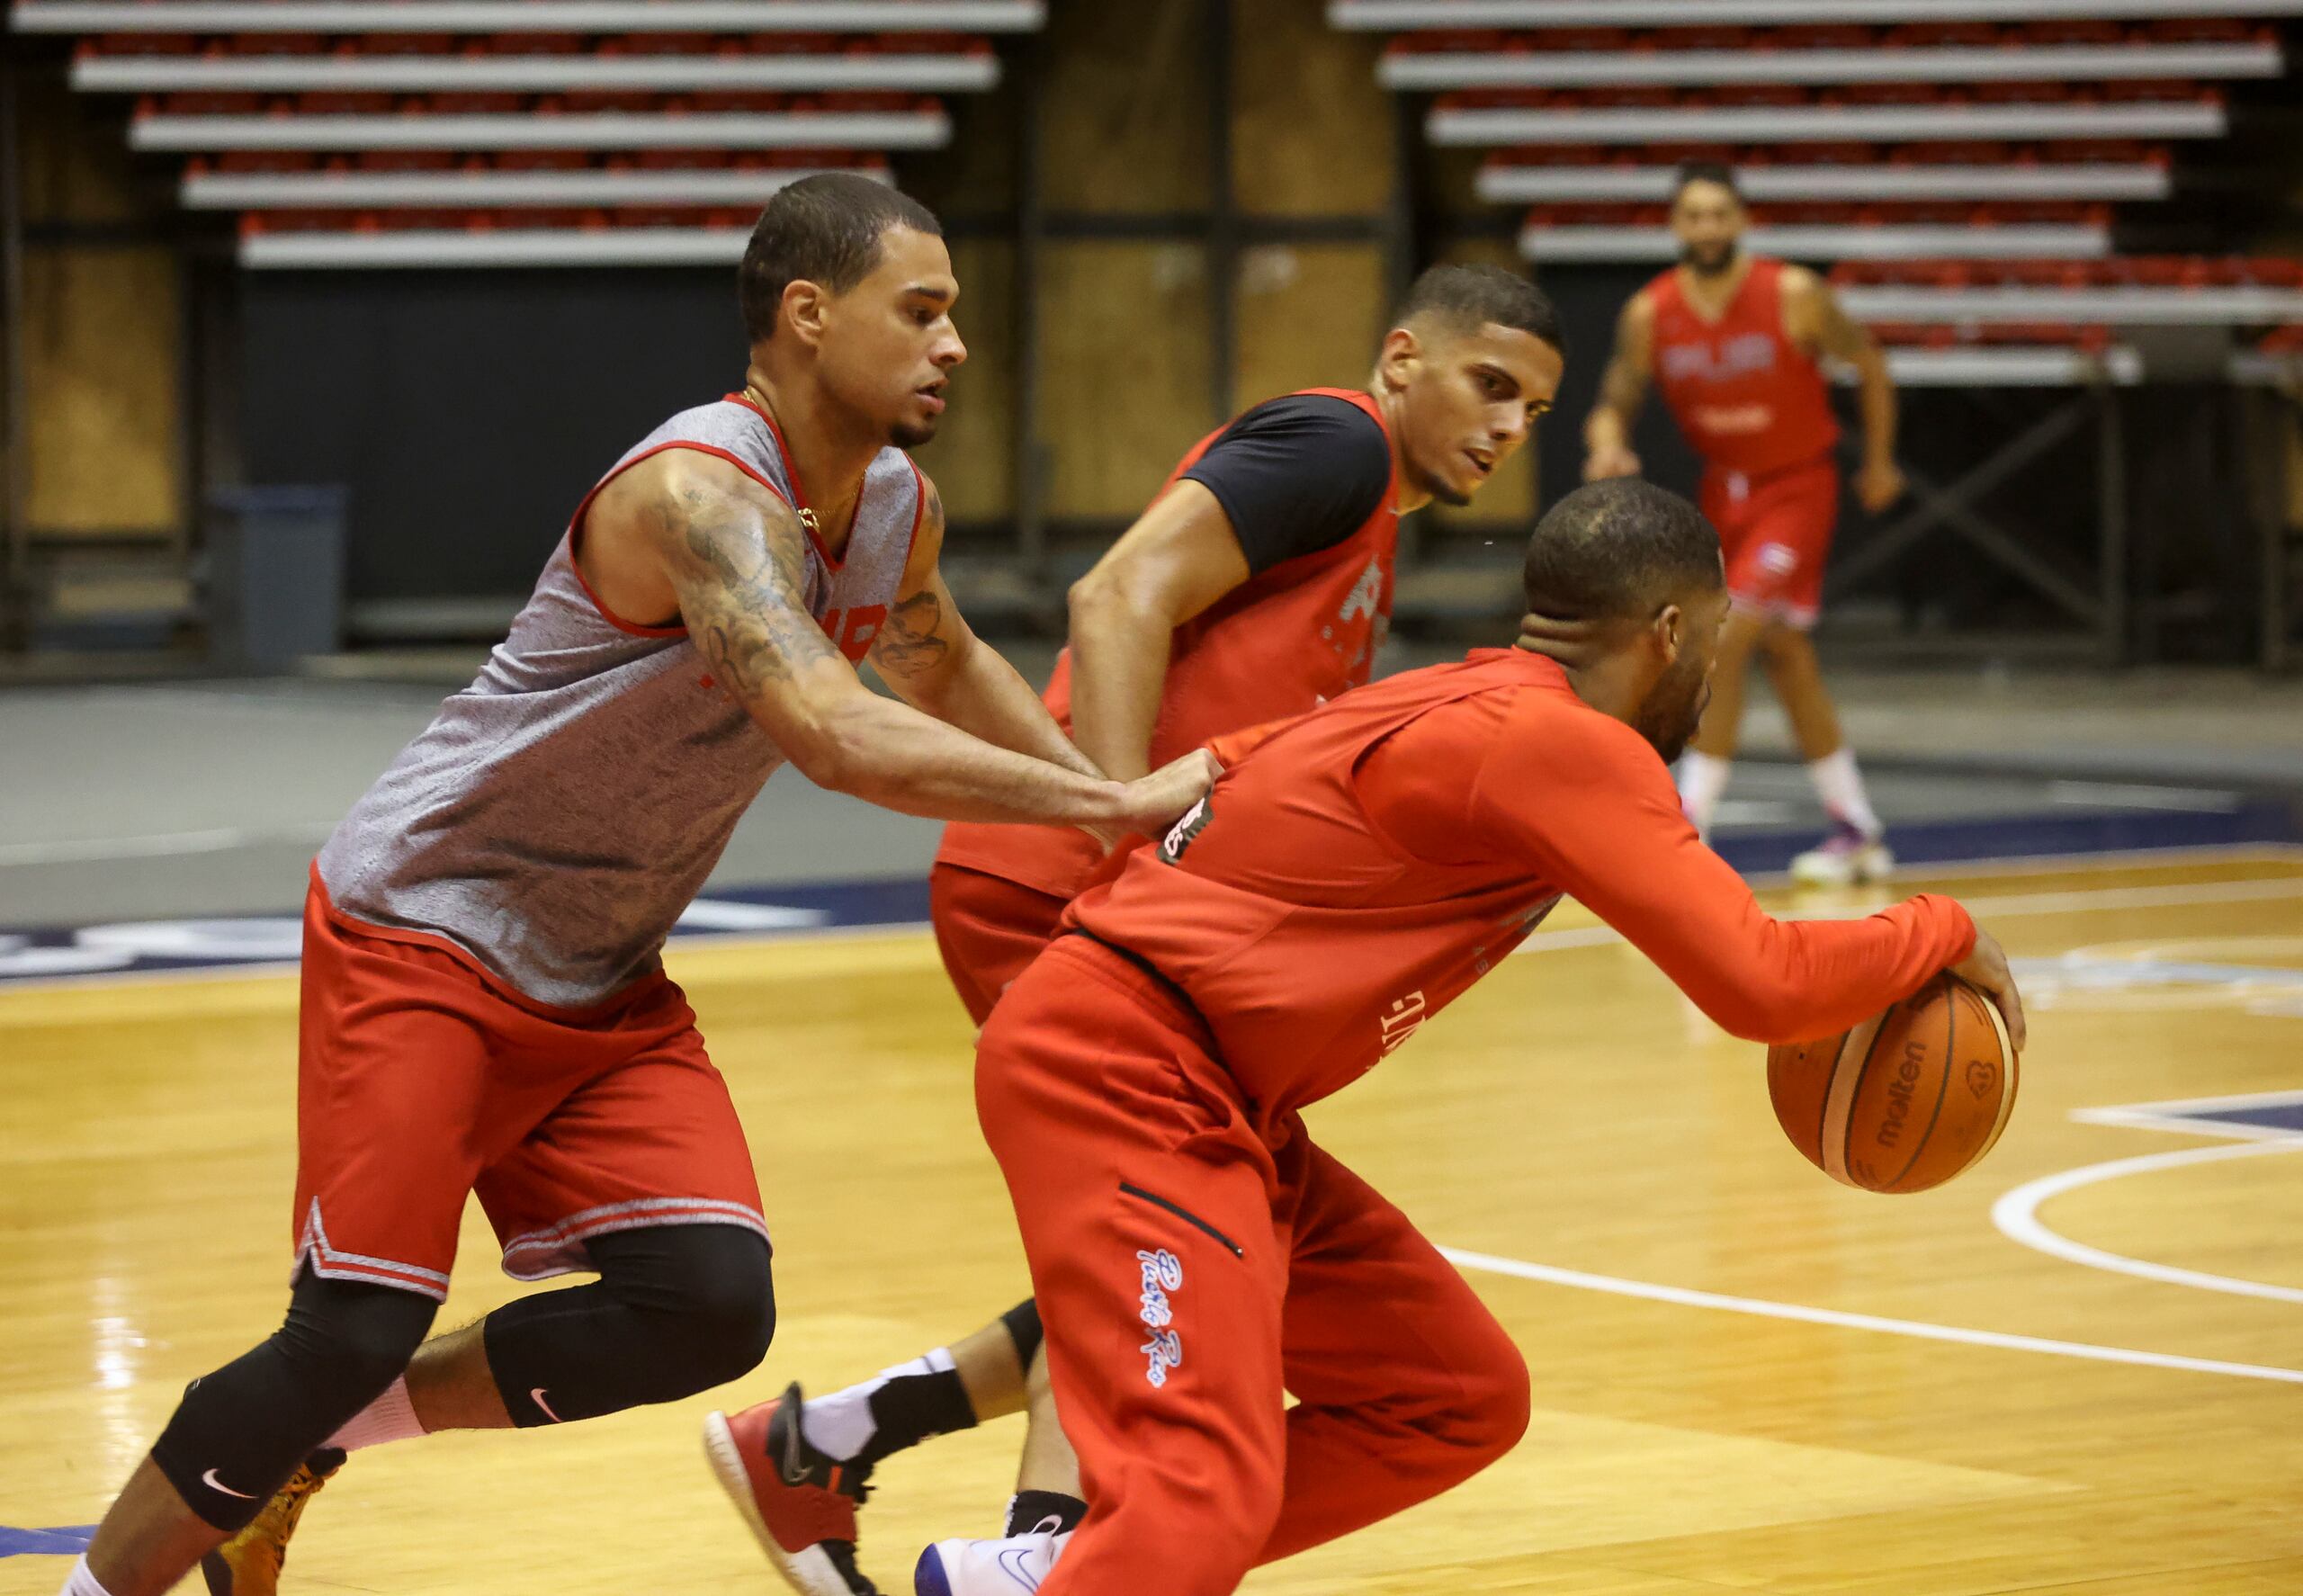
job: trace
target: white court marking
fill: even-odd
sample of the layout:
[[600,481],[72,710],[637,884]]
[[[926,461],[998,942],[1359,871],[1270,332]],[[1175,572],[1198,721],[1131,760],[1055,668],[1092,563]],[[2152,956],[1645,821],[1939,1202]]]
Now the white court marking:
[[2053,1197],[2092,1184],[2163,1170],[2258,1155],[2303,1152],[2303,1134],[2278,1127],[2204,1118],[2199,1116],[2256,1107],[2287,1107],[2303,1101],[2303,1089],[2290,1089],[2078,1109],[2069,1116],[2075,1122],[2218,1138],[2220,1144],[2137,1156],[2079,1167],[2023,1184],[2001,1197],[1991,1210],[1994,1224],[2011,1240],[2037,1251],[2082,1266],[2179,1286],[2276,1301],[2303,1304],[2303,1289],[2162,1264],[2075,1242],[2048,1226],[2038,1215],[2038,1209]]
[[2055,1196],[2098,1182],[2189,1165],[2262,1155],[2303,1152],[2303,1135],[2288,1134],[2138,1156],[2077,1168],[2028,1182],[2003,1195],[1991,1209],[1994,1224],[2008,1238],[2040,1252],[2090,1268],[2183,1287],[2303,1305],[2303,1289],[2164,1265],[2074,1242],[2046,1225],[2037,1215],[2038,1207]]
[[[1966,894],[1958,900],[1980,920],[2089,910],[2107,910],[2303,898],[2303,875],[2244,878],[2233,881],[2128,887],[2081,888],[2039,893]],[[1602,945],[1622,940],[1619,933],[1605,926],[1536,932],[1513,951],[1518,954]],[[1858,905],[1819,907],[1812,912],[1784,915],[1790,919],[1851,919],[1869,915],[1903,900],[1881,897]]]
[[[1968,895],[1960,900],[1987,919],[2060,912],[2303,898],[2303,874],[2186,884],[2069,889],[2055,892]],[[108,970],[109,959],[74,960],[75,949],[23,949],[16,955],[0,940],[0,978],[5,978],[13,957],[24,963],[23,976],[0,980],[0,992],[88,985],[131,984],[142,981],[177,982],[231,979],[293,970],[292,964],[244,962],[150,972]],[[2033,856],[1984,861],[1930,863],[1924,877],[2059,873],[2135,864],[2166,865],[2204,862],[2269,862],[2303,856],[2303,847],[2273,843],[2212,846],[2200,848],[2140,850],[2110,855]],[[680,943],[741,946],[919,933],[931,928],[923,921],[848,927],[733,929],[684,935]],[[1537,932],[1514,950],[1515,955],[1621,942],[1619,933],[1602,926]],[[1882,896],[1859,904],[1827,907],[1785,919],[1859,919],[1900,900]],[[1762,878],[1755,885],[1781,885],[1781,878]],[[745,907],[774,912],[777,905]]]
[[2237,812],[2243,802],[2239,794],[2226,790],[2074,780],[2057,780],[2048,785],[2050,802],[2076,806],[2124,808],[2189,812]]
[[336,829],[333,822],[268,828],[224,828],[167,833],[0,844],[0,867],[207,854],[280,843],[309,843],[324,839]]
[[1770,1301],[1599,1275],[1449,1247],[1438,1250],[1460,1269],[1494,1273],[1532,1281],[1679,1305],[1933,1340],[2095,1361],[2303,1385],[2303,1370],[2203,1358],[1932,1323]]

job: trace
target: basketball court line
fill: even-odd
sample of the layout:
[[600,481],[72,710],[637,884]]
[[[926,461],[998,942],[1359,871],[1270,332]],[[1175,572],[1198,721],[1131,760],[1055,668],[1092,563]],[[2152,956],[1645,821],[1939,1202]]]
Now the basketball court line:
[[[2108,910],[2303,898],[2303,874],[2245,877],[2230,881],[2127,887],[2076,888],[2045,893],[1965,896],[1961,901],[1988,919],[2100,909]],[[2303,845],[2267,842],[2091,854],[2023,856],[1966,862],[1933,862],[1909,873],[1922,881],[1947,876],[2075,873],[2128,865],[2242,862],[2275,863],[2303,858]],[[295,973],[296,963],[276,957],[151,970],[67,969],[9,979],[5,973],[8,937],[0,934],[0,992],[140,983],[166,984]],[[756,919],[745,928],[693,930],[680,934],[673,946],[758,946],[929,931],[926,921],[909,920],[810,928],[759,928]],[[1536,932],[1514,954],[1599,946],[1621,940],[1618,934],[1603,926]],[[1821,907],[1791,919],[1859,919],[1898,900],[1884,897],[1855,906]],[[722,902],[705,894],[696,919],[715,919]],[[727,909],[754,913],[778,913],[777,906],[726,903]],[[74,947],[22,949],[23,954],[54,953],[65,964]],[[1754,876],[1753,884],[1765,889],[1787,884],[1781,876]],[[233,917],[252,921],[288,917]]]
[[[2246,877],[2233,881],[2129,887],[2077,888],[2048,893],[1965,894],[1958,901],[1981,919],[2137,908],[2173,907],[2240,901],[2303,899],[2303,876]],[[1520,954],[1602,945],[1621,940],[1620,934],[1607,926],[1535,932],[1513,952]],[[1902,900],[1884,899],[1857,906],[1818,907],[1814,912],[1788,916],[1796,919],[1845,919],[1863,918]],[[1956,874],[1957,870],[1945,868],[1939,874]]]
[[2127,1176],[2251,1156],[2303,1152],[2303,1135],[2287,1128],[2198,1116],[2255,1108],[2288,1107],[2303,1101],[2303,1090],[2288,1089],[2073,1110],[2074,1122],[2217,1138],[2217,1144],[2164,1152],[2081,1166],[2028,1182],[2003,1194],[1993,1206],[1992,1221],[2004,1236],[2033,1250],[2082,1266],[2159,1282],[2273,1301],[2303,1304],[2303,1289],[2161,1264],[2075,1242],[2048,1226],[2037,1213],[2046,1201],[2067,1191]]
[[2036,1212],[2046,1200],[2076,1188],[2103,1181],[2173,1168],[2261,1155],[2303,1152],[2303,1137],[2290,1134],[2273,1137],[2233,1140],[2219,1144],[2164,1152],[2083,1166],[2028,1182],[2005,1193],[1992,1206],[1994,1226],[2011,1240],[2042,1253],[2089,1268],[2179,1286],[2288,1303],[2303,1304],[2303,1289],[2155,1263],[2074,1242],[2047,1226]]
[[177,832],[37,842],[0,844],[0,867],[171,856],[229,851],[260,845],[290,842],[311,844],[322,840],[335,829],[332,822],[261,828],[223,828]]
[[2056,780],[2048,785],[2049,802],[2074,806],[2121,808],[2184,812],[2236,813],[2245,802],[2240,794],[2230,790],[2083,780]]
[[2071,1358],[2299,1385],[2303,1385],[2303,1370],[2212,1359],[1954,1326],[1772,1301],[1605,1276],[1446,1246],[1438,1250],[1459,1269],[1498,1274],[1524,1280],[1684,1306],[1959,1344]]
[[2187,1134],[2245,1140],[2279,1141],[2294,1138],[2293,1131],[2230,1120],[2199,1117],[2254,1108],[2287,1107],[2303,1103],[2303,1089],[2286,1089],[2073,1110],[2068,1117],[2078,1123],[2159,1130]]

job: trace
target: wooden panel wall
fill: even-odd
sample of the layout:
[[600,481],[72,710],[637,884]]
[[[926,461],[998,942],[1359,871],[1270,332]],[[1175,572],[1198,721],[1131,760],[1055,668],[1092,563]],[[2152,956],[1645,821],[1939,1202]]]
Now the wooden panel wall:
[[[166,246],[105,245],[94,247],[36,246],[26,253],[22,332],[26,390],[24,510],[30,525],[41,533],[170,533],[181,523],[183,497],[181,351],[184,311],[175,256]],[[132,167],[116,117],[107,119],[60,78],[22,73],[22,197],[28,223],[132,223],[154,212],[153,179]]]
[[1056,211],[1138,214],[1204,209],[1209,203],[1209,85],[1202,68],[1204,9],[1199,0],[1132,0],[1126,4],[1059,4],[1049,7],[1048,31],[1041,41],[1044,204]]
[[916,453],[919,465],[935,480],[950,522],[996,521],[1011,515],[1015,505],[1013,390],[1017,372],[1017,341],[1013,290],[1014,250],[1006,241],[978,238],[955,239],[951,246],[954,274],[962,287],[954,318],[969,350],[969,359],[954,373],[946,412],[935,442]]
[[1382,253],[1374,245],[1265,245],[1243,252],[1236,286],[1238,350],[1235,390],[1243,408],[1268,397],[1310,386],[1357,388],[1367,384],[1386,316]]
[[1131,516],[1140,509],[1189,444],[1215,423],[1208,409],[1211,349],[1205,251],[1193,244],[1071,240],[1048,247],[1038,296],[1043,437],[1049,449],[1048,512],[1053,516]]
[[1277,216],[1378,214],[1390,200],[1394,182],[1393,103],[1375,80],[1383,36],[1339,31],[1327,22],[1321,0],[1232,0],[1232,180],[1236,204],[1245,213]]

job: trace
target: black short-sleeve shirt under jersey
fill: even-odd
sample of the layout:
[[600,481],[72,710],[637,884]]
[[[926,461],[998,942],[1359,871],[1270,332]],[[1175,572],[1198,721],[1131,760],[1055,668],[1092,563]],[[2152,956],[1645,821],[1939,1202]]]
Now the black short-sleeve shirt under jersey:
[[1241,415],[1182,476],[1205,486],[1222,504],[1252,573],[1259,574],[1287,560],[1332,547],[1358,532],[1382,502],[1391,477],[1391,446],[1381,425],[1348,399],[1299,393],[1266,401]]

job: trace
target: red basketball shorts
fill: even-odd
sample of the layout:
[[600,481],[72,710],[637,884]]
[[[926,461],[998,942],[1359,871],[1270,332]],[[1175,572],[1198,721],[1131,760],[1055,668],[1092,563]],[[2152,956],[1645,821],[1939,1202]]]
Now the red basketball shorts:
[[1819,614],[1824,570],[1838,516],[1841,476],[1829,457],[1754,479],[1716,469],[1706,471],[1699,491],[1700,508],[1720,534],[1731,595],[1738,606],[1801,630],[1812,627]]
[[931,919],[945,969],[973,1021],[981,1027],[1001,994],[1049,943],[1069,901],[994,874],[937,862],[930,875]]
[[315,874],[305,913],[300,1033],[299,1169],[293,1218],[295,1260],[325,1278],[368,1281],[444,1298],[466,1193],[477,1192],[498,1237],[504,1269],[516,1279],[538,1278],[587,1268],[586,1240],[604,1233],[662,1224],[730,1224],[766,1234],[751,1158],[722,1079],[709,1061],[684,993],[660,971],[592,1010],[542,1006],[491,983],[462,954],[435,937],[369,926],[334,912]]

